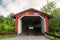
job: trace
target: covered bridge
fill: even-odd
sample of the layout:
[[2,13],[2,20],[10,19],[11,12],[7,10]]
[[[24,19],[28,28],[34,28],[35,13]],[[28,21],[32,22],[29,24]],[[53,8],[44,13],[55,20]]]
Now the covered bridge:
[[30,31],[31,31],[32,34],[32,32],[38,34],[42,33],[40,34],[45,34],[45,32],[48,32],[48,19],[52,18],[52,16],[47,14],[48,13],[44,13],[35,9],[31,8],[26,10],[25,10],[14,15],[13,18],[16,19],[15,27],[15,31],[17,34],[26,33]]

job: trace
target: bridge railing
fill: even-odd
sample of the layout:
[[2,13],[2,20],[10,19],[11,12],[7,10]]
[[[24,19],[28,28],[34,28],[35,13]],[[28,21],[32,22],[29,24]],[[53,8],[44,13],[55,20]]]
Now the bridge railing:
[[60,35],[51,33],[46,33],[46,32],[44,33],[50,36],[52,36],[56,38],[60,38]]
[[18,33],[12,32],[0,32],[0,35],[11,34],[16,34]]

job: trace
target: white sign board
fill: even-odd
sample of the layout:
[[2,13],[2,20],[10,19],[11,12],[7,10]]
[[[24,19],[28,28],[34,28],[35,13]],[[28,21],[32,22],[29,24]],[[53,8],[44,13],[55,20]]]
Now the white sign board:
[[39,13],[34,13],[34,15],[39,15]]

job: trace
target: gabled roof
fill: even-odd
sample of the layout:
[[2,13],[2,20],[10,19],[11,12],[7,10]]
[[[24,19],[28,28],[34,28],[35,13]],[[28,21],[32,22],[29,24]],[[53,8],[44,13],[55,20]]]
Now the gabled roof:
[[48,14],[35,9],[31,8],[26,10],[25,10],[14,15],[13,14],[13,18],[16,18],[16,16],[27,11],[32,11],[43,14],[44,15],[48,17],[48,19],[52,18],[54,16],[48,15]]

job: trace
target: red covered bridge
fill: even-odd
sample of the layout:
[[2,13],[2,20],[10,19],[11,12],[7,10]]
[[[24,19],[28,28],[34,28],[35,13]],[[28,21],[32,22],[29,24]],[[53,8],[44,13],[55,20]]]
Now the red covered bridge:
[[13,18],[17,19],[16,20],[15,29],[15,31],[17,34],[26,33],[30,31],[35,33],[40,34],[40,33],[45,34],[45,32],[48,32],[48,19],[52,18],[52,16],[47,14],[48,13],[44,13],[35,9],[31,8],[26,10],[25,10],[14,15]]

